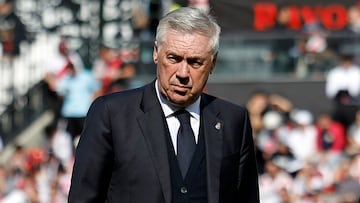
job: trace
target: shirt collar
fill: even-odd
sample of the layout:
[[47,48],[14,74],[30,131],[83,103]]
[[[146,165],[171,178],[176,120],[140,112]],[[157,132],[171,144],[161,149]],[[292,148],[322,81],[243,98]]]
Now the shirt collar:
[[[179,109],[170,104],[160,93],[160,91],[158,85],[158,80],[155,81],[155,86],[157,97],[161,105],[163,111],[166,118],[172,116],[174,112],[175,112]],[[191,116],[197,120],[199,120],[200,116],[200,105],[201,95],[194,103],[185,108],[191,115]]]

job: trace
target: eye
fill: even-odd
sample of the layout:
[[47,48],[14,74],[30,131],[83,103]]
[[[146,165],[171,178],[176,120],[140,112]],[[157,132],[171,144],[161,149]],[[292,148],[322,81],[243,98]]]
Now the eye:
[[202,61],[198,59],[189,59],[188,62],[189,65],[195,69],[200,68],[202,65],[203,67],[203,61]]
[[168,61],[170,61],[172,63],[176,63],[182,60],[181,59],[181,58],[175,55],[168,55],[167,57]]

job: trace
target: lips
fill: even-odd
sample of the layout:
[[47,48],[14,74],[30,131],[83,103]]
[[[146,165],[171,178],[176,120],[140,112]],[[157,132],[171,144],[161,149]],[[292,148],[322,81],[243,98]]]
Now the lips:
[[191,87],[182,85],[174,85],[174,92],[176,92],[176,93],[181,95],[185,95],[190,88],[191,90]]

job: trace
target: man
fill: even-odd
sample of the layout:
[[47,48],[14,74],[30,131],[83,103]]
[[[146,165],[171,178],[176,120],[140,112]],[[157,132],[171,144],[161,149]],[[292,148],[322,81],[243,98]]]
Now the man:
[[340,122],[347,129],[351,125],[355,118],[355,113],[357,109],[360,96],[360,68],[355,62],[352,54],[342,54],[338,65],[331,69],[329,71],[326,77],[325,90],[326,96],[333,101],[333,114],[332,116],[335,120]]
[[[174,11],[168,14],[159,22],[154,46],[153,59],[157,66],[157,78],[152,83],[137,89],[102,96],[96,100],[89,111],[86,123],[78,145],[69,198],[69,203],[88,202],[167,203],[180,203],[187,202],[206,203],[259,202],[258,193],[258,180],[251,126],[246,109],[201,92],[215,66],[219,43],[220,28],[212,18],[198,9],[186,7]],[[187,131],[189,124],[184,124],[177,109],[184,109],[191,114],[191,132]],[[196,148],[182,150],[192,144],[189,140],[189,145],[182,143],[183,130],[191,134]],[[192,150],[190,166],[184,167],[182,158]],[[179,138],[176,137],[179,128]]]
[[15,5],[14,1],[10,0],[0,0],[0,42],[2,46],[2,52],[4,57],[10,57],[10,59],[19,55],[20,53],[20,43],[28,39],[28,32],[25,25],[24,25],[19,17],[15,12]]
[[330,70],[326,78],[325,90],[326,96],[330,99],[334,100],[339,103],[348,104],[355,101],[359,98],[360,94],[360,69],[358,65],[354,61],[354,57],[350,54],[343,54],[341,57],[339,65],[338,65]]
[[78,69],[71,63],[69,63],[67,73],[64,77],[59,80],[56,86],[56,91],[57,95],[61,98],[62,103],[61,107],[60,112],[62,118],[58,122],[62,120],[66,121],[66,130],[71,136],[73,141],[81,134],[83,127],[85,118],[91,104],[95,97],[96,97],[101,86],[99,81],[95,78],[91,72],[84,69]]

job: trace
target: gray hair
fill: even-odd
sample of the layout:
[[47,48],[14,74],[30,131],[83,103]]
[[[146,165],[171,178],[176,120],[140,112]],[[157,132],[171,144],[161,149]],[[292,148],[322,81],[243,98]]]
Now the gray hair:
[[183,33],[197,33],[201,34],[210,38],[211,50],[213,55],[217,53],[219,48],[219,40],[221,29],[220,27],[212,16],[199,9],[190,7],[182,7],[167,14],[161,19],[157,28],[156,39],[159,49],[163,41],[164,36],[168,30],[172,30],[177,31]]

